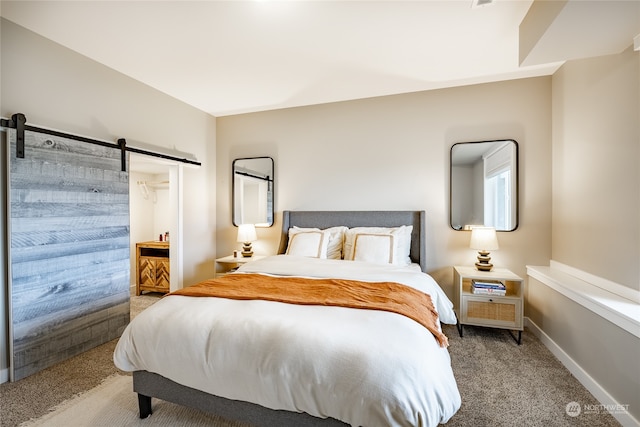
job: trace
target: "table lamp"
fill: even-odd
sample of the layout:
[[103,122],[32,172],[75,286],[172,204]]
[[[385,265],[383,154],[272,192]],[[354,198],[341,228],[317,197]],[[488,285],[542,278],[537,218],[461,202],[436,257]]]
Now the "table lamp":
[[478,250],[478,262],[475,263],[476,268],[480,271],[491,271],[493,265],[490,261],[489,251],[499,249],[496,230],[492,227],[480,227],[476,226],[472,228],[471,233],[470,248]]
[[243,257],[251,257],[253,254],[251,243],[252,242],[257,240],[257,236],[256,231],[254,224],[242,224],[238,226],[237,242],[243,243],[243,247],[242,254]]

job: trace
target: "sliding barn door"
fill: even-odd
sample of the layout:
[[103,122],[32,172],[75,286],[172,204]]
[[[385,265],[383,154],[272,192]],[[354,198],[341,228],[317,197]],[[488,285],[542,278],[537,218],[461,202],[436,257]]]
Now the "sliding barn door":
[[9,133],[11,151],[9,161],[10,292],[12,379],[17,380],[120,336],[129,319],[129,216],[128,173],[121,171],[121,152],[113,148],[25,130],[25,158],[16,158],[16,132],[12,129]]

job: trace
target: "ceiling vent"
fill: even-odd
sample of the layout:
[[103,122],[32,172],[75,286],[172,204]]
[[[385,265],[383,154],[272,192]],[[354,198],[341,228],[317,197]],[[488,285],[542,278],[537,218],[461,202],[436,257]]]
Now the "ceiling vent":
[[472,8],[477,8],[482,7],[493,4],[495,0],[472,0]]

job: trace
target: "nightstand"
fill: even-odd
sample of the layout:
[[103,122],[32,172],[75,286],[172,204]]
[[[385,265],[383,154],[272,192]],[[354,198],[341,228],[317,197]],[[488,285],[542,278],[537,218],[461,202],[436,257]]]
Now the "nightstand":
[[216,264],[216,269],[215,277],[221,277],[227,274],[236,270],[240,266],[249,262],[264,258],[264,256],[259,256],[255,255],[251,257],[244,257],[240,255],[236,257],[229,255],[215,260]]
[[136,295],[139,296],[144,291],[166,293],[170,293],[170,249],[169,242],[151,241],[136,243]]
[[[454,295],[454,307],[458,320],[458,330],[461,337],[463,336],[463,325],[471,325],[507,329],[520,346],[523,327],[523,308],[524,280],[507,269],[495,268],[489,272],[478,271],[475,267],[468,266],[454,266],[454,277],[453,287]],[[487,294],[473,294],[472,289],[472,283],[473,279],[480,280],[502,281],[506,288],[506,294],[502,296]],[[513,334],[514,329],[518,331],[517,339]]]

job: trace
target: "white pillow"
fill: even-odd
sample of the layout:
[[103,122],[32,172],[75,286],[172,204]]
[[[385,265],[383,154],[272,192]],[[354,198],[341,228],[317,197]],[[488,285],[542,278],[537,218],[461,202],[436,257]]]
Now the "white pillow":
[[411,235],[414,226],[391,227],[393,228],[383,227],[357,227],[348,229],[345,235],[345,241],[343,251],[345,260],[354,260],[354,247],[355,236],[359,234],[363,234],[394,235],[394,247],[392,264],[397,265],[408,265],[412,263],[410,259]]
[[401,226],[398,231],[399,235],[399,241],[396,241],[396,248],[398,252],[396,255],[397,265],[410,265],[411,263],[410,255],[411,245],[411,237],[413,229],[413,226]]
[[[349,229],[345,226],[340,226],[332,227],[322,230],[318,228],[303,228],[295,226],[294,225],[293,230],[302,232],[315,231],[324,231],[330,233],[327,250],[326,258],[331,259],[342,259],[342,255],[345,232]],[[290,231],[291,234],[291,228]]]
[[395,236],[391,234],[368,234],[363,233],[355,235],[353,247],[353,260],[370,262],[380,264],[393,264],[394,258]]
[[330,233],[323,231],[302,231],[293,229],[289,229],[289,238],[286,253],[288,255],[292,255],[319,258],[326,258]]

